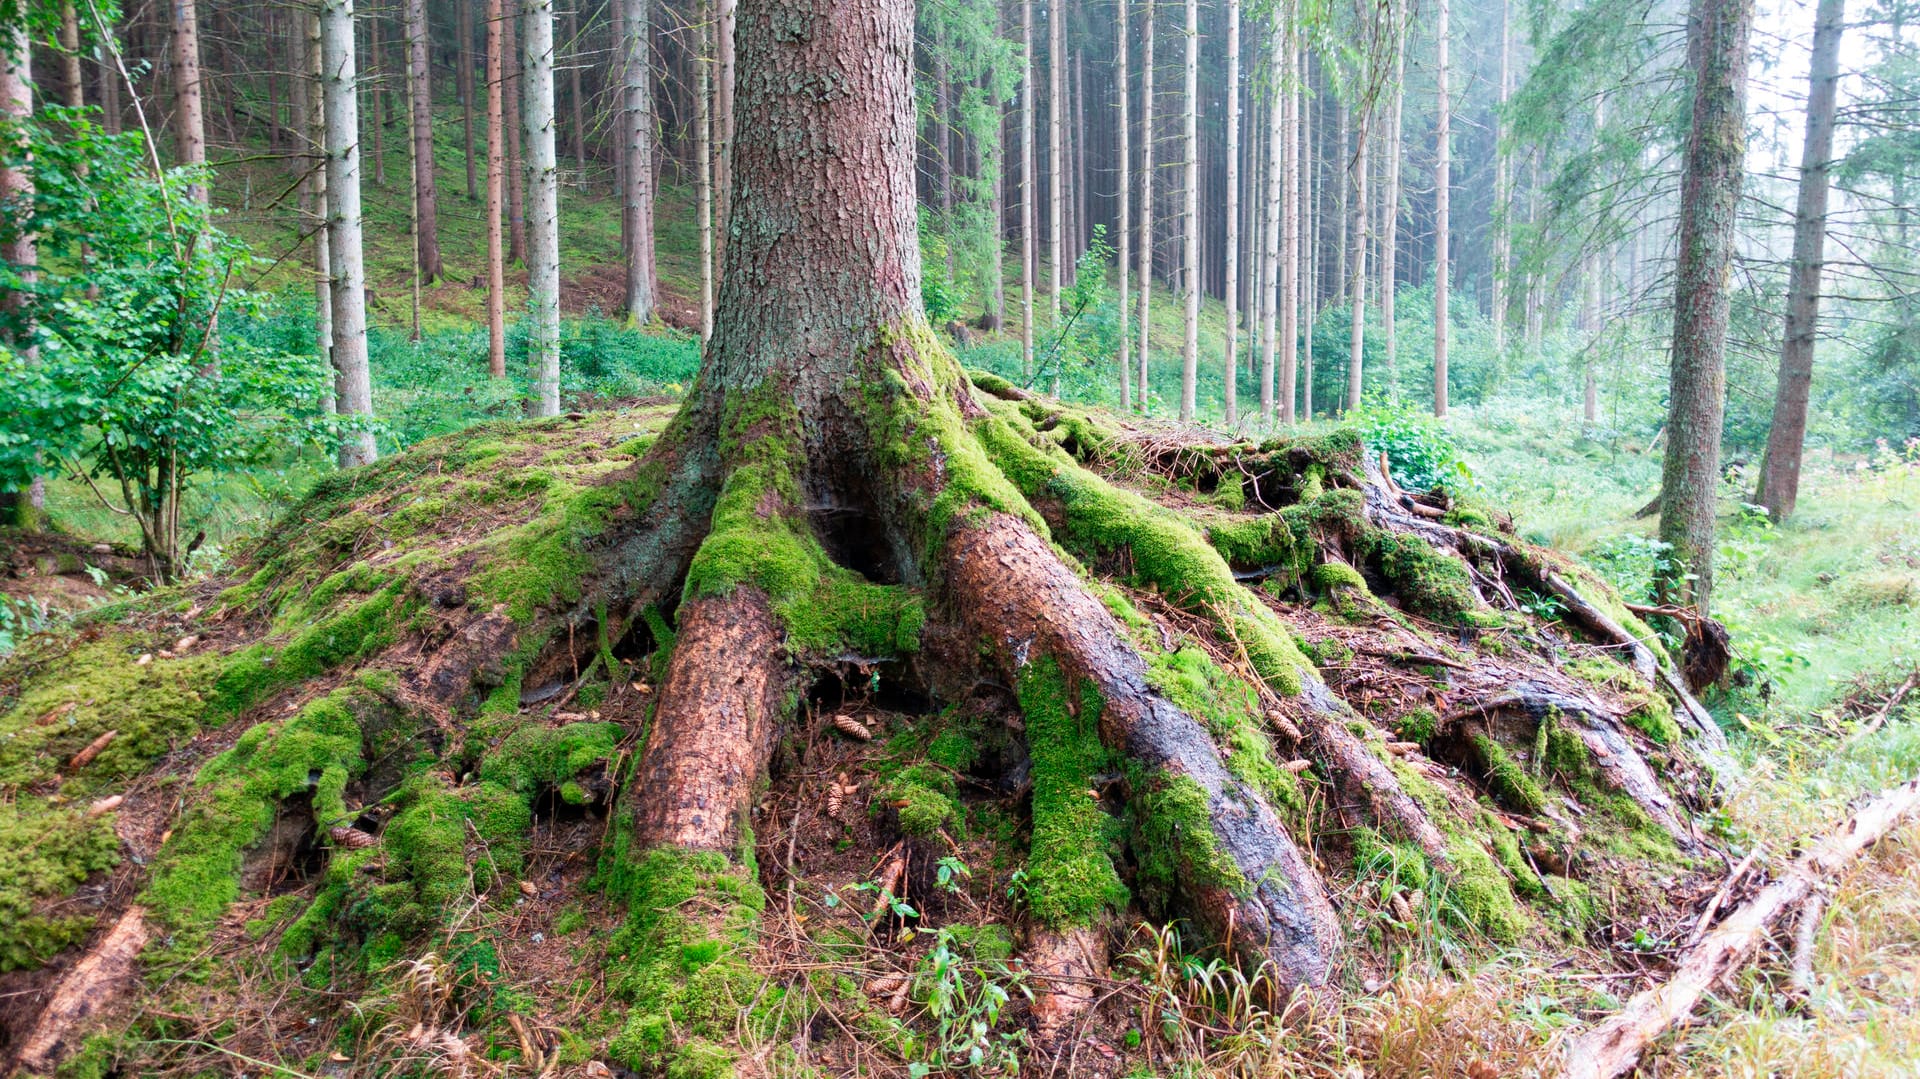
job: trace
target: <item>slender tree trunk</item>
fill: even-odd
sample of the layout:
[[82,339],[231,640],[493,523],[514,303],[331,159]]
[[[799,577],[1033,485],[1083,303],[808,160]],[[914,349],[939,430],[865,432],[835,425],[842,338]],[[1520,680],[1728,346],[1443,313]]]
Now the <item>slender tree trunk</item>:
[[1065,151],[1065,126],[1064,103],[1066,87],[1065,66],[1066,46],[1064,0],[1048,0],[1047,13],[1049,35],[1048,154],[1049,215],[1048,219],[1049,309],[1053,324],[1057,325],[1061,315],[1061,293],[1070,260],[1064,253],[1064,217],[1066,210],[1066,183],[1069,171]]
[[[530,411],[535,418],[559,415],[559,295],[560,289],[558,183],[554,63],[555,52],[553,0],[526,0],[524,39],[525,121],[529,259],[529,363],[536,388]],[[643,160],[631,170],[650,179],[651,165]],[[641,0],[639,17],[643,18],[647,0]],[[636,15],[629,14],[630,36]]]
[[[1240,142],[1241,138],[1240,69],[1241,59],[1240,0],[1227,0],[1227,77],[1225,97],[1227,104],[1226,135],[1225,278],[1224,295],[1225,307],[1224,362],[1224,421],[1231,426],[1238,421],[1237,389],[1239,325],[1236,317],[1239,283],[1240,203]],[[1263,391],[1262,412],[1265,419],[1266,402]]]
[[1091,229],[1088,221],[1089,193],[1086,181],[1086,154],[1090,133],[1085,121],[1084,92],[1084,52],[1077,48],[1073,51],[1074,62],[1072,95],[1074,119],[1070,134],[1070,143],[1074,166],[1073,171],[1071,231],[1069,235],[1070,259],[1070,283],[1077,281],[1078,259],[1087,249]]
[[1795,509],[1805,439],[1822,279],[1839,67],[1839,48],[1844,28],[1844,0],[1820,0],[1817,11],[1804,142],[1785,330],[1778,369],[1774,411],[1755,501],[1764,506],[1776,520],[1791,516]]
[[1307,95],[1308,53],[1303,47],[1297,54],[1297,67],[1300,77],[1299,97],[1302,116],[1301,161],[1297,176],[1302,221],[1300,242],[1303,280],[1302,291],[1303,328],[1298,419],[1310,422],[1312,417],[1313,337],[1319,299],[1318,294],[1320,253],[1317,241],[1319,209],[1314,193],[1319,154],[1315,146],[1312,99]]
[[[29,121],[33,114],[33,93],[31,43],[25,18],[0,19],[0,117],[15,124]],[[9,134],[0,144],[0,204],[21,205],[34,198],[30,150],[24,139],[15,144]],[[39,530],[44,502],[44,481],[35,475],[24,490],[0,490],[0,524],[25,530]],[[34,234],[23,228],[7,228],[5,245],[0,245],[0,259],[15,267],[24,285],[37,279],[37,246]],[[31,330],[26,330],[24,336],[7,342],[33,363],[35,351]],[[14,315],[25,298],[16,292],[0,292],[0,307]]]
[[1199,147],[1198,128],[1199,91],[1199,0],[1186,0],[1185,91],[1183,139],[1183,220],[1185,237],[1182,282],[1185,304],[1185,339],[1182,358],[1182,386],[1179,419],[1189,422],[1195,414],[1199,336],[1200,286]]
[[1377,290],[1381,325],[1382,361],[1381,377],[1388,399],[1398,400],[1397,363],[1397,323],[1398,230],[1402,197],[1401,170],[1404,142],[1403,124],[1405,91],[1406,35],[1403,19],[1409,18],[1398,3],[1387,15],[1395,29],[1394,69],[1380,164],[1382,177],[1378,243],[1379,279]]
[[505,377],[504,328],[505,294],[503,220],[506,210],[507,173],[504,100],[507,92],[505,39],[508,22],[504,0],[488,0],[486,23],[487,153],[487,250],[488,270],[487,315],[489,331],[489,374],[497,379]]
[[1116,28],[1114,78],[1117,113],[1117,151],[1119,174],[1117,189],[1117,305],[1120,321],[1118,349],[1122,411],[1132,408],[1131,348],[1132,312],[1129,303],[1129,288],[1131,244],[1131,187],[1132,183],[1130,113],[1130,23],[1127,0],[1116,0]]
[[1495,384],[1504,376],[1508,308],[1508,289],[1511,270],[1511,234],[1509,220],[1511,209],[1511,163],[1507,143],[1506,107],[1510,95],[1512,34],[1511,19],[1511,0],[1501,0],[1501,39],[1499,52],[1494,125],[1495,153],[1495,176],[1490,226],[1492,245],[1492,267],[1489,293],[1491,318],[1493,377]]
[[1350,217],[1349,206],[1350,185],[1347,178],[1352,164],[1349,154],[1350,138],[1350,117],[1344,99],[1337,99],[1335,103],[1337,134],[1333,157],[1329,164],[1329,179],[1335,189],[1337,240],[1334,248],[1335,258],[1334,273],[1329,292],[1337,298],[1346,291],[1348,279],[1347,268]]
[[1691,124],[1683,165],[1667,442],[1663,473],[1659,538],[1673,547],[1659,586],[1663,602],[1688,602],[1706,613],[1712,590],[1716,494],[1725,397],[1725,352],[1730,306],[1728,271],[1733,252],[1735,216],[1743,181],[1748,60],[1754,0],[1692,0],[1688,30],[1689,67],[1696,72]]
[[78,109],[85,106],[84,77],[82,67],[81,38],[78,15],[73,0],[62,0],[59,6],[60,23],[59,34],[62,74],[63,101],[68,108]]
[[1024,74],[1021,92],[1022,166],[1021,174],[1022,236],[1022,374],[1030,382],[1035,376],[1034,296],[1038,254],[1037,247],[1037,169],[1035,159],[1035,61],[1033,47],[1033,0],[1021,0],[1021,22]]
[[586,130],[582,70],[586,62],[576,9],[571,6],[565,12],[564,30],[568,63],[571,151],[576,168],[584,170],[587,160],[585,145]]
[[427,282],[435,281],[444,275],[438,240],[437,192],[433,140],[433,102],[430,79],[429,44],[426,0],[405,0],[409,87],[411,98],[410,116],[414,164],[413,179],[417,232],[417,253],[420,275]]
[[115,64],[107,59],[116,45],[112,40],[118,32],[113,25],[97,26],[93,27],[94,34],[107,40],[99,41],[95,47],[95,64],[98,77],[98,90],[102,116],[101,121],[104,132],[118,136],[123,131],[123,117],[120,74]]
[[624,87],[623,126],[625,130],[626,188],[624,201],[627,226],[625,261],[626,281],[626,317],[631,324],[641,325],[651,320],[656,302],[654,222],[654,130],[651,57],[651,0],[620,0],[627,6],[621,67]]
[[460,87],[459,99],[462,108],[464,133],[463,152],[468,200],[473,201],[479,198],[475,148],[474,97],[475,66],[473,56],[473,7],[476,0],[455,0],[458,16],[459,29],[458,70],[457,75]]
[[[337,407],[340,413],[369,424],[374,416],[368,354],[362,237],[358,100],[359,82],[356,66],[353,0],[323,0],[320,15],[323,103],[325,118],[329,266],[331,273],[332,356],[336,374]],[[372,430],[364,428],[346,435],[339,449],[339,464],[343,469],[371,463],[377,456]]]
[[1358,409],[1362,399],[1364,367],[1364,332],[1367,278],[1366,273],[1366,256],[1369,239],[1367,186],[1369,166],[1369,115],[1363,108],[1354,122],[1354,157],[1351,164],[1352,180],[1349,269],[1350,273],[1350,314],[1351,318],[1347,380],[1346,410]]
[[503,93],[506,159],[508,222],[508,261],[520,264],[527,263],[527,237],[524,195],[523,114],[525,87],[522,50],[519,43],[522,32],[522,0],[506,0],[505,16],[502,21],[504,58]]
[[[1532,272],[1527,275],[1523,307],[1525,350],[1530,361],[1538,359],[1543,344],[1544,322],[1544,302],[1539,272]],[[1538,225],[1540,193],[1540,157],[1537,148],[1529,160],[1527,222],[1530,229]]]
[[[176,161],[183,166],[198,167],[206,164],[206,143],[203,104],[203,91],[196,0],[168,0],[171,17],[171,54],[175,95],[173,117]],[[188,188],[191,196],[204,202],[210,197],[206,184],[197,182]]]
[[1260,301],[1261,305],[1261,412],[1263,419],[1271,419],[1274,413],[1273,391],[1280,324],[1279,298],[1280,262],[1284,242],[1285,112],[1284,102],[1288,28],[1286,24],[1288,15],[1285,10],[1273,11],[1269,51],[1269,101],[1268,110],[1265,233],[1263,245]]
[[364,14],[368,35],[368,45],[364,83],[367,88],[369,112],[368,128],[371,139],[371,160],[373,167],[373,182],[376,187],[384,189],[386,185],[385,162],[385,114],[382,94],[383,78],[381,71],[381,12],[376,0],[368,0]]
[[1278,414],[1280,421],[1291,426],[1296,420],[1294,397],[1296,391],[1300,284],[1299,117],[1300,105],[1298,53],[1294,46],[1295,27],[1288,26],[1281,65],[1284,76],[1276,104],[1281,114],[1280,206],[1280,238],[1278,294]]
[[694,61],[697,73],[695,93],[696,181],[697,226],[699,233],[700,288],[700,335],[703,346],[711,339],[713,329],[715,280],[714,187],[710,98],[712,87],[711,59],[707,48],[713,37],[713,0],[697,0],[696,13],[697,38],[701,45]]
[[1154,96],[1155,0],[1145,0],[1143,13],[1142,120],[1141,150],[1138,269],[1138,366],[1136,386],[1140,411],[1145,413],[1149,408],[1150,306],[1154,237],[1153,225],[1155,184],[1154,150],[1156,114]]
[[724,274],[726,249],[729,243],[730,209],[733,194],[731,159],[735,135],[734,100],[736,79],[735,38],[737,0],[717,0],[716,45],[716,80],[712,121],[715,189],[715,273]]
[[1449,95],[1449,30],[1450,0],[1438,0],[1436,16],[1436,79],[1437,91],[1435,187],[1434,348],[1434,416],[1444,418],[1448,415],[1448,338],[1450,270],[1451,105]]

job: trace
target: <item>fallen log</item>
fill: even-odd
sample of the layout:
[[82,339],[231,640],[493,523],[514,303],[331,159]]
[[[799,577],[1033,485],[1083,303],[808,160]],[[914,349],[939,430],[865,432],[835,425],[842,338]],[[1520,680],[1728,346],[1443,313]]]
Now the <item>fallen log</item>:
[[1716,983],[1743,965],[1787,913],[1798,908],[1822,881],[1840,871],[1858,855],[1920,809],[1920,778],[1877,794],[1841,826],[1820,839],[1775,880],[1732,914],[1683,956],[1672,977],[1664,984],[1637,994],[1618,1013],[1562,1044],[1560,1069],[1549,1074],[1559,1079],[1613,1079],[1630,1071],[1652,1042],[1686,1018],[1698,1002]]

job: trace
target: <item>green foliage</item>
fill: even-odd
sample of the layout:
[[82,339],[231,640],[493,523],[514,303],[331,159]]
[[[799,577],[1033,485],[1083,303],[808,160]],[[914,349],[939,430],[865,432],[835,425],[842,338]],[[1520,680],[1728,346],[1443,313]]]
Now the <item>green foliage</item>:
[[53,808],[38,797],[0,802],[0,972],[35,968],[62,950],[82,940],[94,926],[93,915],[48,913],[42,900],[69,894],[93,872],[109,868],[120,860],[119,841],[114,832],[112,815],[91,816],[84,806]]
[[1001,1014],[1015,993],[1031,999],[1022,970],[1009,964],[1013,942],[1003,927],[988,925],[943,927],[937,931],[933,946],[919,964],[911,984],[912,998],[924,1004],[936,1027],[925,1062],[911,1061],[908,1073],[916,1079],[939,1071],[969,1069],[987,1072],[1017,1073],[1027,1034],[1024,1028],[1000,1029]]
[[1048,656],[1023,668],[1017,688],[1033,762],[1033,832],[1028,870],[1027,908],[1038,921],[1056,928],[1087,926],[1107,910],[1123,908],[1128,897],[1105,849],[1116,824],[1089,794],[1094,778],[1108,758],[1097,732],[1101,702],[1091,686],[1082,686],[1077,696],[1057,663]]
[[1427,411],[1412,406],[1375,400],[1347,413],[1342,423],[1356,430],[1371,455],[1386,454],[1395,480],[1409,490],[1424,491],[1439,487],[1458,490],[1473,486],[1473,476],[1446,426]]

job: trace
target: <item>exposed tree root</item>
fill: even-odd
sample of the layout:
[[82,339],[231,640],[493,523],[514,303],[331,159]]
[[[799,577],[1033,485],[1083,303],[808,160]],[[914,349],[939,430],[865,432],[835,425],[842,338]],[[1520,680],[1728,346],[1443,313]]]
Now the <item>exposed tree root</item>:
[[1736,910],[1681,958],[1672,977],[1660,986],[1638,993],[1618,1013],[1563,1043],[1561,1076],[1567,1079],[1612,1079],[1631,1070],[1650,1044],[1688,1016],[1703,995],[1749,959],[1783,916],[1800,906],[1821,883],[1846,867],[1852,860],[1920,809],[1920,778],[1879,793],[1784,870],[1781,876]]
[[30,1075],[50,1072],[74,1045],[83,1025],[121,1000],[134,985],[135,963],[149,936],[144,910],[136,906],[126,909],[110,931],[62,978],[15,1056],[18,1070]]

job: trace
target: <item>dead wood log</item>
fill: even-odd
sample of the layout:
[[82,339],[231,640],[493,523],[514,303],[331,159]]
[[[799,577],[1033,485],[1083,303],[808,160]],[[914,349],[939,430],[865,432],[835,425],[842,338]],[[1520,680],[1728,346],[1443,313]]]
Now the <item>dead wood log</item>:
[[1746,962],[1783,916],[1800,905],[1822,883],[1920,809],[1920,778],[1877,794],[1837,828],[1822,838],[1772,882],[1683,955],[1672,977],[1664,984],[1637,994],[1619,1012],[1561,1045],[1561,1066],[1553,1075],[1558,1079],[1613,1079],[1631,1070],[1649,1045],[1684,1018],[1713,986]]
[[1915,687],[1920,684],[1920,668],[1907,677],[1869,717],[1862,725],[1846,738],[1842,745],[1843,750],[1877,730]]
[[15,1058],[18,1071],[30,1075],[51,1073],[74,1045],[74,1036],[88,1019],[105,1011],[134,983],[134,964],[148,937],[143,908],[134,905],[125,910],[109,932],[61,979]]

